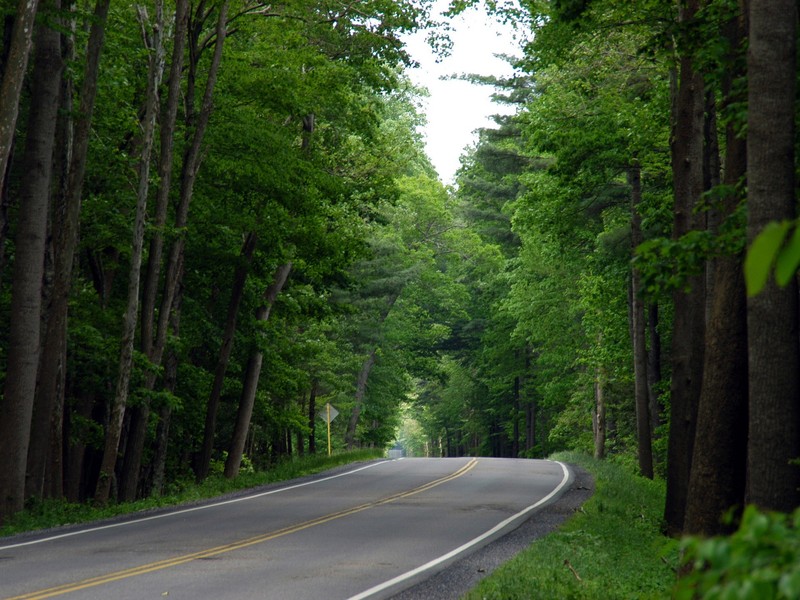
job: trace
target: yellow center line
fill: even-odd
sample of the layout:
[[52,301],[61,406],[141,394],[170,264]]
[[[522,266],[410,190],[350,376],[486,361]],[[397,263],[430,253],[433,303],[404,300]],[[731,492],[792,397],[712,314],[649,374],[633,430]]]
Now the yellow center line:
[[476,466],[478,459],[472,458],[468,463],[453,473],[407,491],[399,493],[377,500],[315,518],[296,525],[290,526],[271,532],[192,553],[158,561],[86,579],[12,597],[6,600],[39,600],[49,598],[160,570],[184,564],[196,560],[215,556],[268,541],[318,525],[418,494],[464,475]]

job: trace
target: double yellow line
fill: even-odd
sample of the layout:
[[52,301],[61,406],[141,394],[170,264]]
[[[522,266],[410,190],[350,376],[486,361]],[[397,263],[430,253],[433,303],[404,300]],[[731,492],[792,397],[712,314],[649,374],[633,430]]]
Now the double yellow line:
[[192,561],[211,557],[265,542],[344,517],[415,495],[462,476],[474,468],[478,459],[472,458],[468,463],[453,473],[415,488],[380,499],[309,520],[296,525],[290,526],[271,532],[207,549],[110,573],[96,577],[57,586],[8,598],[7,600],[39,600],[66,594],[136,576],[181,565]]

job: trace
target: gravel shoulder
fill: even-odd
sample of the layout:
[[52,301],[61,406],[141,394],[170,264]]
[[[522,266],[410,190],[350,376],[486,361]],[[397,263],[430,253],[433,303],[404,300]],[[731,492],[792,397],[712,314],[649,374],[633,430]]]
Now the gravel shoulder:
[[525,549],[534,541],[554,531],[580,508],[594,493],[594,480],[587,471],[575,465],[569,464],[574,477],[569,488],[557,500],[535,512],[515,530],[453,563],[428,579],[392,596],[392,600],[452,600],[460,598],[501,565]]

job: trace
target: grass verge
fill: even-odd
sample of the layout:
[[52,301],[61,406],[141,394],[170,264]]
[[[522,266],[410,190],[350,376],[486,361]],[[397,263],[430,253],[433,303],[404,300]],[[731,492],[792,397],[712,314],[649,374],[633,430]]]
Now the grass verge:
[[128,503],[110,504],[101,508],[88,504],[71,503],[61,500],[38,500],[29,502],[25,510],[17,514],[0,528],[0,537],[41,529],[46,529],[62,525],[83,523],[156,508],[177,505],[215,497],[228,493],[292,479],[321,472],[331,468],[355,462],[370,460],[383,457],[384,453],[380,450],[358,450],[335,454],[331,456],[321,455],[298,457],[279,463],[268,471],[245,473],[231,480],[225,478],[220,474],[214,474],[199,485],[190,480],[173,484],[166,494]]
[[561,453],[551,458],[583,467],[594,476],[596,489],[593,497],[557,531],[535,542],[526,550],[499,568],[464,597],[468,600],[588,599],[645,599],[668,598],[676,577],[675,573],[678,563],[678,544],[660,533],[665,490],[663,481],[653,481],[631,474],[624,466],[606,461],[596,461],[585,455],[574,453]]

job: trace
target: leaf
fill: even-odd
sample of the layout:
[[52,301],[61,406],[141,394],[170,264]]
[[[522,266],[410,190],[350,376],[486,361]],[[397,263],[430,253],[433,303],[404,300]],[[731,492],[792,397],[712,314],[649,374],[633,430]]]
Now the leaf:
[[782,287],[787,285],[794,276],[800,264],[800,224],[795,223],[794,231],[792,236],[785,246],[778,254],[775,269],[775,274],[776,282]]
[[765,286],[772,266],[791,224],[788,220],[780,222],[771,222],[757,235],[747,253],[744,266],[744,272],[748,296],[751,297],[759,293]]

